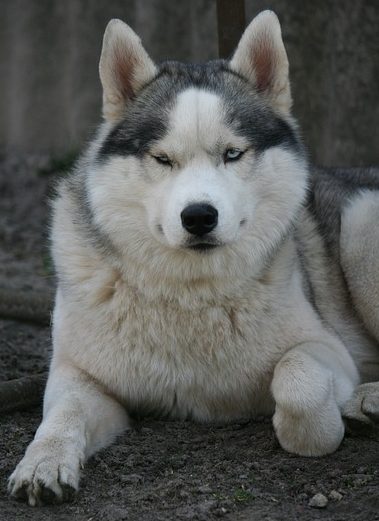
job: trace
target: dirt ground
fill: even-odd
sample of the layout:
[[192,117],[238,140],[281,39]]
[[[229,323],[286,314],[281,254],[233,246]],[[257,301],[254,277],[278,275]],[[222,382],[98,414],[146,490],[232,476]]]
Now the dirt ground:
[[[0,520],[47,520],[110,521],[209,520],[221,518],[236,521],[312,520],[317,519],[339,521],[369,521],[379,519],[379,430],[349,431],[340,449],[333,455],[317,459],[309,459],[286,454],[276,442],[269,418],[229,425],[196,425],[188,422],[144,421],[122,436],[109,448],[100,452],[88,462],[82,474],[80,493],[73,503],[35,509],[7,497],[6,480],[23,453],[41,419],[41,406],[29,411],[7,414],[0,418]],[[47,157],[31,157],[24,159],[2,157],[0,164],[0,287],[12,287],[25,290],[46,290],[54,285],[47,249],[46,233],[47,213],[46,197],[55,174]],[[51,346],[49,329],[41,326],[0,319],[0,379],[5,380],[43,371],[47,368]],[[318,509],[308,504],[316,493],[322,493],[329,501],[324,508]]]

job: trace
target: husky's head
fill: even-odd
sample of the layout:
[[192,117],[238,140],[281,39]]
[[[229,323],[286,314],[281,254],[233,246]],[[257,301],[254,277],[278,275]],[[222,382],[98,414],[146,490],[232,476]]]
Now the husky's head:
[[302,202],[306,184],[306,164],[294,123],[290,115],[291,99],[288,71],[288,62],[277,17],[269,10],[255,18],[245,31],[231,61],[216,61],[201,65],[186,65],[170,61],[156,66],[147,54],[135,33],[120,20],[112,20],[106,29],[100,63],[100,75],[103,87],[103,111],[105,122],[92,153],[93,161],[87,184],[92,214],[97,227],[108,237],[117,250],[135,263],[155,272],[157,276],[192,278],[214,275],[222,277],[247,269],[250,274],[259,272],[286,235]]

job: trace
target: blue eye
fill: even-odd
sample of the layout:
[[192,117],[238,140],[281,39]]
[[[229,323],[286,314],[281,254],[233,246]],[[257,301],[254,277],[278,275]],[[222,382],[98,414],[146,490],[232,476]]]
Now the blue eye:
[[238,149],[234,148],[230,148],[226,150],[224,154],[224,162],[233,161],[235,161],[241,158],[244,152]]
[[169,156],[164,155],[161,155],[157,156],[153,156],[155,160],[159,163],[163,165],[172,166],[172,163],[168,157]]

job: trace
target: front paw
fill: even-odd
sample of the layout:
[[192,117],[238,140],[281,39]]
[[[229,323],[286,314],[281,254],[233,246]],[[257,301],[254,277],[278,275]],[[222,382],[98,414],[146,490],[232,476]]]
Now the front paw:
[[344,424],[342,420],[341,415],[336,404],[331,410],[325,410],[296,414],[287,409],[277,406],[275,412],[273,419],[273,423],[276,434],[280,444],[286,451],[303,456],[313,457],[326,455],[334,452],[339,446],[344,436]]
[[8,490],[13,497],[27,501],[32,506],[44,504],[57,503],[71,500],[78,489],[79,479],[79,472],[82,459],[82,455],[78,453],[74,445],[55,438],[47,438],[33,441],[29,446],[23,458],[9,478]]

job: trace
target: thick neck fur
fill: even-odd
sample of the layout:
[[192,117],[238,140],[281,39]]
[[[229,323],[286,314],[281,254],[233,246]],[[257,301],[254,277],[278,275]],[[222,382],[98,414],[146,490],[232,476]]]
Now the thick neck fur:
[[[158,257],[154,259],[150,258],[143,265],[132,256],[122,255],[102,256],[105,270],[112,273],[111,281],[106,281],[105,285],[120,284],[129,288],[131,295],[136,294],[149,305],[160,304],[191,310],[197,310],[214,306],[231,306],[244,307],[245,304],[254,307],[254,300],[259,307],[267,305],[274,299],[281,300],[279,297],[291,283],[295,269],[295,248],[291,234],[289,233],[270,252],[260,266],[251,266],[246,260],[230,252],[220,258],[217,269],[210,275],[211,269],[202,275],[199,271],[191,273],[192,263],[198,264],[196,257],[200,255],[202,261],[206,267],[211,260],[208,253],[193,253],[189,263],[185,252],[169,252],[166,258]],[[161,268],[162,263],[166,265],[167,270]]]
[[294,249],[291,237],[287,237],[275,250],[274,254],[257,273],[251,266],[242,262],[236,267],[231,263],[228,270],[212,276],[199,275],[192,278],[178,278],[175,273],[170,277],[167,273],[163,280],[162,274],[154,270],[154,263],[147,263],[142,266],[124,257],[117,261],[117,267],[124,282],[133,289],[141,294],[149,301],[165,301],[174,305],[178,305],[184,308],[193,308],[206,307],[210,305],[222,305],[227,302],[238,301],[242,304],[245,299],[250,299],[255,293],[258,297],[263,292],[281,290],[290,281],[293,270]]

